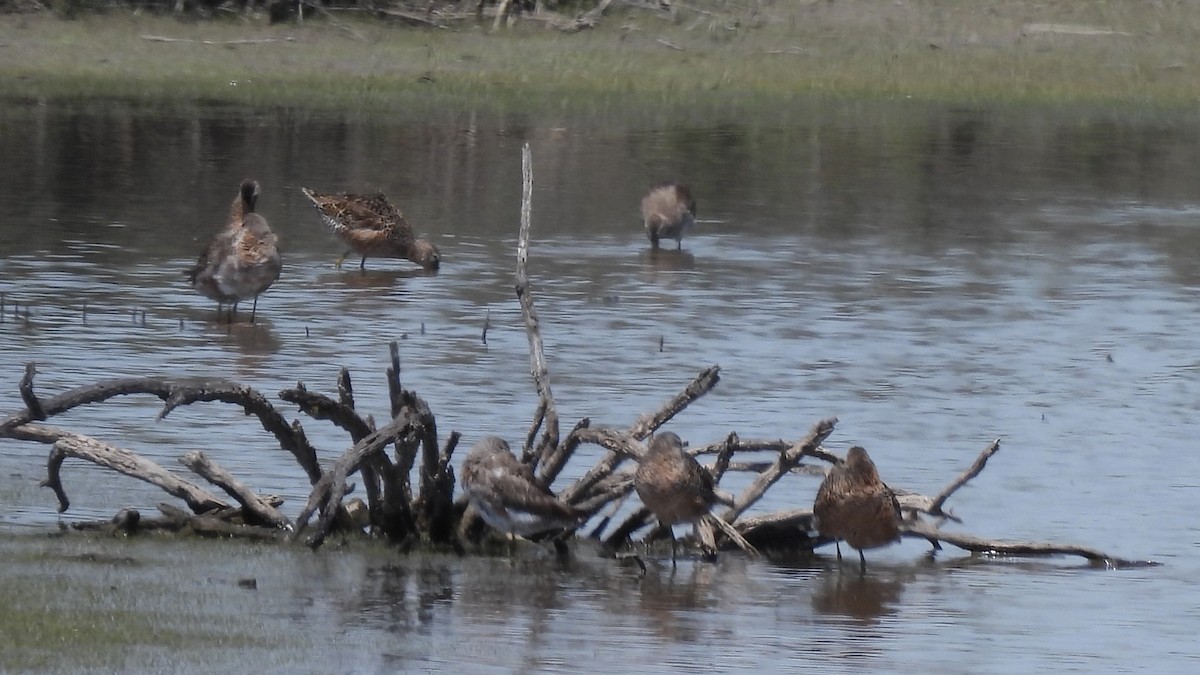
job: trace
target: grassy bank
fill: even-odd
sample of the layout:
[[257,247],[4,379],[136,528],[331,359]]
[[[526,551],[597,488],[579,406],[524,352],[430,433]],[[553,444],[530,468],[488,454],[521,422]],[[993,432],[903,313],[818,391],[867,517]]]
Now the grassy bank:
[[[114,11],[67,20],[48,14],[0,17],[0,96],[11,98],[81,99],[104,97],[161,103],[203,101],[363,111],[407,110],[418,114],[467,109],[581,112],[636,108],[667,110],[717,109],[734,113],[815,96],[899,99],[966,104],[1040,103],[1170,107],[1191,105],[1200,99],[1200,53],[1194,49],[1194,36],[1200,29],[1200,4],[1183,2],[1136,3],[1096,0],[1065,2],[926,0],[863,0],[855,2],[776,3],[731,11],[710,2],[711,15],[682,9],[673,16],[630,7],[612,10],[597,29],[569,35],[530,22],[493,34],[484,25],[458,24],[456,30],[417,29],[344,15],[292,25],[268,25],[264,16],[198,21]],[[146,36],[158,36],[187,41],[154,41]]]

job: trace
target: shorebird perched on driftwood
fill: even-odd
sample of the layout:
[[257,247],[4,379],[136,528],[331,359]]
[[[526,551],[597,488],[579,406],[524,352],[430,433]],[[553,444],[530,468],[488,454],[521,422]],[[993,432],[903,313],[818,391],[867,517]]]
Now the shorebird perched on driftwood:
[[660,239],[676,239],[677,249],[681,249],[681,242],[684,232],[695,224],[696,206],[689,187],[673,182],[666,182],[655,186],[642,198],[641,209],[645,227],[653,248],[658,249]]
[[507,442],[497,437],[488,436],[474,445],[462,465],[461,483],[471,505],[489,525],[500,531],[524,537],[528,537],[554,530],[575,528],[584,521],[586,513],[560,501],[550,490],[537,482],[531,468],[517,459],[510,450]]
[[320,194],[308,188],[300,188],[319,211],[325,224],[347,248],[337,260],[335,266],[340,268],[345,258],[352,251],[361,255],[360,269],[364,269],[367,256],[402,258],[410,260],[427,270],[437,270],[440,265],[440,254],[436,246],[427,241],[415,238],[412,227],[397,208],[381,192],[369,195],[345,193],[339,194]]
[[218,320],[223,305],[229,305],[228,321],[232,323],[239,301],[254,298],[250,322],[254,323],[258,296],[269,288],[279,277],[282,266],[276,238],[265,219],[255,211],[259,190],[258,182],[251,180],[244,180],[231,206],[225,227],[215,235],[201,254],[197,262],[186,274],[193,287],[203,295],[218,302]]
[[[703,517],[710,516],[711,507],[720,502],[733,506],[732,500],[717,492],[712,474],[698,463],[694,457],[685,451],[682,439],[673,432],[661,432],[651,438],[646,452],[639,460],[639,465],[634,476],[634,487],[646,508],[650,510],[670,536],[672,548],[672,564],[675,565],[677,544],[671,526],[677,523],[692,523],[694,528]],[[739,533],[721,519],[712,517],[712,522],[746,550],[754,550]]]
[[863,447],[855,446],[850,449],[843,463],[833,466],[819,488],[813,507],[819,535],[834,539],[839,563],[841,559],[839,540],[845,540],[848,545],[858,550],[860,555],[860,571],[865,574],[866,566],[863,549],[886,546],[899,540],[902,514],[893,491],[881,480],[875,465]]

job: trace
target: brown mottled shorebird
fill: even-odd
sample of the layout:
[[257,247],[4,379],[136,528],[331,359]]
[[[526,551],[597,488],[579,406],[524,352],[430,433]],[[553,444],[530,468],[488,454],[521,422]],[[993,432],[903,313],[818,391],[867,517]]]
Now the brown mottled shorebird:
[[865,573],[866,566],[863,549],[881,547],[898,541],[900,537],[899,526],[902,520],[901,510],[893,492],[880,478],[875,465],[863,447],[857,446],[850,448],[843,463],[832,467],[819,488],[813,507],[819,534],[834,539],[839,562],[841,558],[839,539],[860,552],[860,572]]
[[300,188],[319,210],[325,224],[348,248],[337,260],[335,265],[338,269],[351,250],[361,255],[360,269],[364,269],[367,256],[405,258],[428,270],[437,270],[440,265],[440,254],[436,246],[427,241],[415,238],[412,227],[397,208],[381,192],[370,195],[350,194],[321,194],[307,188]]
[[695,224],[696,206],[689,187],[673,182],[666,182],[653,187],[642,200],[641,209],[645,227],[653,248],[658,249],[660,239],[676,239],[677,249],[681,249],[681,242],[684,232]]
[[671,526],[677,523],[691,523],[694,527],[701,518],[708,514],[712,506],[723,499],[716,492],[712,474],[698,463],[696,459],[685,451],[681,438],[673,432],[661,432],[652,437],[646,453],[640,460],[634,478],[634,486],[643,503],[656,517],[662,527],[666,528],[671,537],[673,567],[676,559],[676,542]]
[[463,462],[461,479],[463,488],[471,504],[484,520],[495,529],[520,536],[527,537],[552,530],[573,528],[583,523],[585,513],[560,501],[550,490],[537,482],[531,468],[517,459],[511,452],[506,441],[490,435],[475,444]]
[[239,301],[250,298],[255,299],[250,322],[255,322],[257,297],[266,290],[278,279],[282,266],[276,237],[263,217],[254,211],[259,193],[259,184],[252,180],[245,180],[231,206],[225,228],[215,235],[192,268],[185,273],[193,287],[203,295],[218,302],[218,320],[222,305],[230,305],[228,320],[232,322]]

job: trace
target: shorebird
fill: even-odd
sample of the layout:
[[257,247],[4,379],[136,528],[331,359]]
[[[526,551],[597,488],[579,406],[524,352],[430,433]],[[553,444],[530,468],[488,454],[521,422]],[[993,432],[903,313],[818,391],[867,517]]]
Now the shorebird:
[[497,437],[489,436],[475,444],[463,462],[461,478],[463,489],[473,507],[488,524],[498,530],[520,536],[526,537],[554,530],[575,528],[583,522],[585,513],[560,501],[550,490],[537,482],[531,468],[517,459],[510,450],[507,442]]
[[[647,450],[640,460],[634,476],[634,487],[643,503],[655,516],[671,537],[673,567],[676,559],[676,542],[671,526],[677,523],[691,523],[694,527],[710,510],[713,504],[727,501],[716,492],[712,474],[698,463],[696,459],[685,451],[681,438],[673,432],[661,432],[652,437]],[[725,523],[719,519],[715,519],[719,527]],[[722,527],[726,534],[730,534],[730,530]],[[741,535],[729,535],[737,540]]]
[[813,507],[819,534],[834,539],[839,562],[841,557],[839,540],[844,540],[860,553],[860,572],[865,573],[866,565],[863,549],[881,547],[899,540],[902,514],[894,493],[880,478],[875,465],[863,447],[856,446],[849,449],[844,463],[832,467],[819,488]]
[[689,188],[678,183],[666,182],[653,187],[642,200],[641,209],[645,227],[653,248],[658,249],[660,239],[676,239],[677,249],[681,249],[681,242],[684,232],[692,227],[695,221],[696,205]]
[[306,187],[301,190],[311,200],[320,213],[325,224],[347,247],[334,266],[340,269],[345,257],[353,251],[361,255],[360,269],[365,270],[365,260],[369,255],[386,257],[405,258],[429,270],[438,270],[440,263],[440,254],[436,246],[427,241],[415,238],[412,228],[398,209],[381,192],[370,195],[348,194],[320,194]]
[[231,206],[225,228],[215,235],[192,268],[185,273],[193,287],[203,295],[218,302],[218,320],[223,305],[230,305],[228,319],[231,324],[239,301],[249,298],[255,299],[250,322],[255,322],[257,297],[271,286],[279,277],[282,265],[276,238],[265,218],[254,211],[259,193],[259,184],[252,180],[244,180]]

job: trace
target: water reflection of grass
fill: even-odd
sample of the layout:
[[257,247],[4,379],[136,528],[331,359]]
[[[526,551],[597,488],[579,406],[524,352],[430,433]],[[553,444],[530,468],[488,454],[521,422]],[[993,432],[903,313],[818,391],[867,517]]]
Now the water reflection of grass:
[[[264,21],[184,23],[170,18],[117,14],[66,21],[49,16],[0,17],[0,33],[7,35],[0,70],[0,95],[10,97],[89,98],[100,96],[156,102],[220,101],[238,104],[432,113],[465,109],[603,114],[633,109],[747,112],[809,96],[881,97],[954,102],[1099,102],[1183,104],[1200,96],[1200,80],[1189,75],[1200,63],[1192,38],[1200,24],[1200,5],[1164,2],[1141,10],[1120,2],[1036,3],[1015,1],[998,5],[930,0],[923,2],[783,3],[742,15],[680,17],[674,24],[640,9],[610,15],[600,30],[571,35],[531,27],[493,35],[476,26],[453,32],[403,29],[372,22],[353,22],[350,31],[321,21],[269,27]],[[237,46],[153,42],[140,37],[147,34],[212,41],[273,38],[294,40]],[[1074,34],[1078,27],[1095,27],[1113,34]]]

